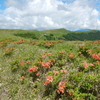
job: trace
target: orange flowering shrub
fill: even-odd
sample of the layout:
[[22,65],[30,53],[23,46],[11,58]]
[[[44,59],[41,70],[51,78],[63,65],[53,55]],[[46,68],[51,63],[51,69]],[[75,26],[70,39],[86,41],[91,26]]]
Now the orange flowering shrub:
[[59,95],[60,93],[64,94],[66,85],[66,81],[60,81],[58,85],[58,89],[56,90]]
[[53,64],[52,63],[51,61],[46,61],[48,62],[41,62],[41,66],[47,68],[51,68],[49,67]]
[[22,44],[26,41],[24,40],[19,40],[15,42],[12,43],[17,44]]
[[92,57],[95,59],[100,61],[100,54],[99,53],[97,54],[92,54]]
[[31,63],[31,61],[26,61],[27,64]]
[[38,67],[36,66],[32,67],[30,67],[29,70],[29,72],[34,72],[38,71]]
[[45,80],[44,85],[46,85],[52,82],[53,81],[53,77],[51,76],[46,76],[46,82]]
[[4,55],[11,55],[13,52],[14,48],[6,48],[4,51]]
[[19,65],[24,65],[25,63],[24,62],[20,62]]

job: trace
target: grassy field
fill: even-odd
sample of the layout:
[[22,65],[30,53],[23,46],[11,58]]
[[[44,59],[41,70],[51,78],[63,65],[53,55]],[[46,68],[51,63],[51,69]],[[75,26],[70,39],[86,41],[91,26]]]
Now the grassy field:
[[[91,41],[87,40],[83,41],[71,41],[59,40],[58,37],[61,37],[68,30],[61,29],[57,30],[39,31],[17,30],[10,30],[0,29],[0,100],[100,100],[100,40]],[[47,36],[44,35],[46,34]]]

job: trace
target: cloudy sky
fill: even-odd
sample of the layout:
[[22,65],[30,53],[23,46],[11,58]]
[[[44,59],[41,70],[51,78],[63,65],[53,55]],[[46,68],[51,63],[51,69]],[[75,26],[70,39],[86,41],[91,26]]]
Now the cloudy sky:
[[65,28],[65,29],[74,31],[80,29],[100,29],[100,0],[0,0],[0,29],[24,29],[43,30],[52,29]]

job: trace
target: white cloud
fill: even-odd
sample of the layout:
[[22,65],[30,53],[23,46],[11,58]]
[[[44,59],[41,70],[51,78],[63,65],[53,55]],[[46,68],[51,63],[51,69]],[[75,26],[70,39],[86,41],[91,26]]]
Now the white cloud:
[[98,18],[98,17],[100,14],[100,12],[95,9],[94,1],[92,0],[71,0],[70,4],[69,2],[64,3],[61,1],[69,1],[67,0],[7,0],[5,3],[7,7],[0,16],[0,28],[7,28],[14,29],[18,28],[23,29],[50,29],[61,28],[65,28],[69,30],[76,30],[81,28],[100,29],[100,21]]

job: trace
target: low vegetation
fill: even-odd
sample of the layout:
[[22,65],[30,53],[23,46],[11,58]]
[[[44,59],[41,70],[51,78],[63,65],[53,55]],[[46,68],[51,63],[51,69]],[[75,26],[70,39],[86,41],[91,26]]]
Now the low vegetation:
[[[97,40],[93,39],[94,38],[90,39],[95,41],[86,40],[82,41],[76,40],[78,39],[73,39],[73,41],[69,41],[65,38],[70,33],[66,34],[63,34],[70,31],[68,31],[63,29],[59,29],[57,34],[57,30],[42,31],[38,31],[16,30],[5,30],[1,29],[0,32],[0,90],[1,100],[100,100],[100,41],[98,37]],[[89,33],[83,33],[89,35],[83,35],[85,40],[85,36],[89,36],[91,34]],[[76,33],[76,37],[77,35],[82,33]],[[81,36],[77,38],[82,38]],[[71,35],[73,34],[72,32]]]

